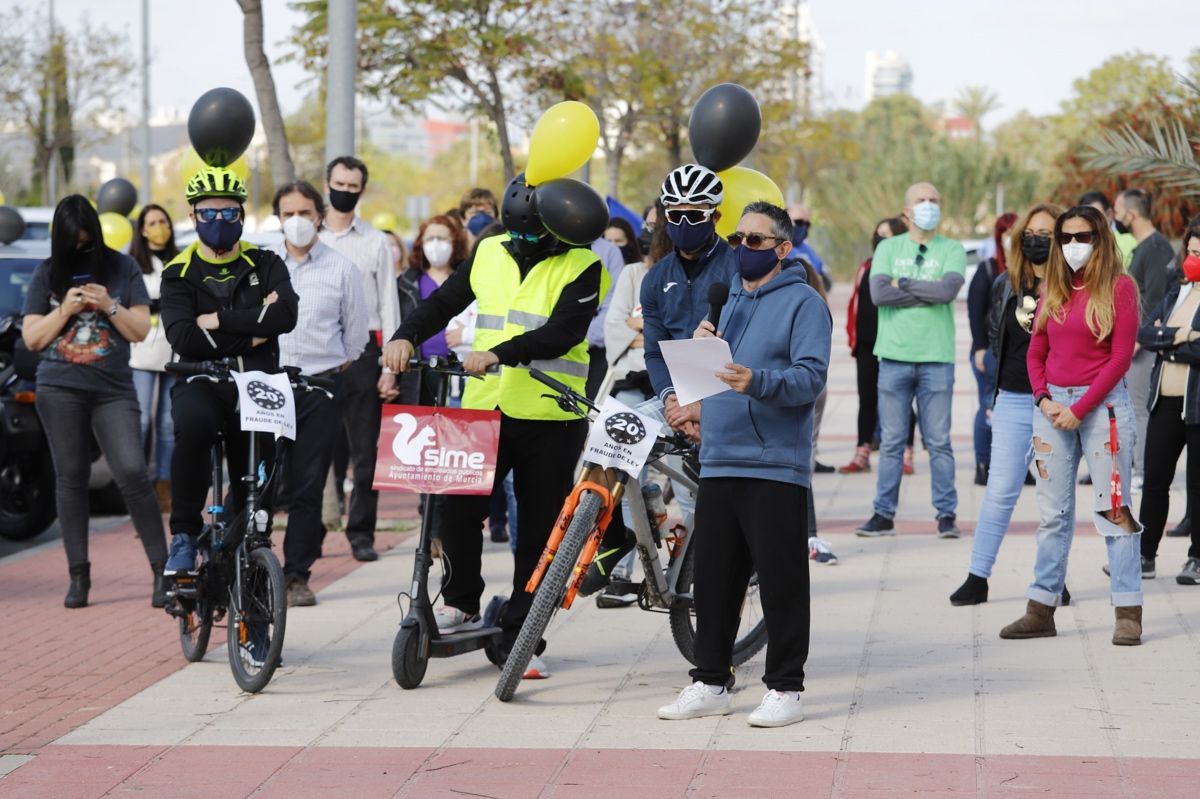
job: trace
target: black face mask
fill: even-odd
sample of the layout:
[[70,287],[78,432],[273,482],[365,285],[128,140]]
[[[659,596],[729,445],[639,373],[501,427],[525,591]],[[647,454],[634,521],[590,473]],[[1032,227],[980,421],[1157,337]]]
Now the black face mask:
[[1116,233],[1123,235],[1128,234],[1130,231],[1129,226],[1119,220],[1114,219],[1113,226]]
[[643,253],[649,253],[653,236],[653,231],[643,227],[637,238],[637,242]]
[[330,204],[339,212],[344,213],[349,213],[354,210],[361,195],[361,192],[355,192],[339,190],[330,188],[329,193]]
[[1051,237],[1034,235],[1021,237],[1021,250],[1024,257],[1031,263],[1038,266],[1044,265],[1047,261],[1051,250]]
[[638,256],[634,246],[629,244],[628,244],[619,248],[621,252],[625,264],[633,263],[638,260]]

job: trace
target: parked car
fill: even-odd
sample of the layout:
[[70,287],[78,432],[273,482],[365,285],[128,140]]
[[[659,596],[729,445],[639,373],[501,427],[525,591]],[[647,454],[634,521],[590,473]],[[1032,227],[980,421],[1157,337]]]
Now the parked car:
[[54,207],[20,207],[16,208],[26,223],[25,231],[19,241],[49,241],[50,235],[50,225],[52,221],[54,212]]

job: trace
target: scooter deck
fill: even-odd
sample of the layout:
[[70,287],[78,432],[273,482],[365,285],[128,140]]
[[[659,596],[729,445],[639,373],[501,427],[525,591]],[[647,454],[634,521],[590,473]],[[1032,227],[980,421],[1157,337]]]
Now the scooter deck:
[[447,658],[493,646],[499,643],[501,634],[501,628],[497,626],[486,626],[477,629],[441,635],[430,640],[429,654],[430,658]]

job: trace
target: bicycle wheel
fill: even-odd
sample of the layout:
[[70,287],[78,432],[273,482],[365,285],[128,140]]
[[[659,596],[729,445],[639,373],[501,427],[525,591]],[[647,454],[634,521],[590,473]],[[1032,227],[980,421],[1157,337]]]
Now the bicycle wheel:
[[567,585],[585,541],[595,525],[604,507],[602,497],[589,491],[583,495],[559,547],[536,592],[529,612],[524,621],[516,641],[508,655],[495,691],[496,697],[505,703],[512,698],[555,611],[559,608],[566,593]]
[[[281,566],[273,553],[267,547],[258,547],[247,552],[241,584],[232,586],[231,592],[240,591],[239,603],[231,603],[230,623],[227,639],[228,656],[235,681],[241,689],[249,693],[257,693],[267,685],[280,661],[285,631],[287,606],[285,584]],[[239,606],[241,610],[240,619],[232,609]]]
[[[739,666],[746,662],[767,644],[767,632],[756,575],[752,573],[743,602],[738,636],[735,640],[732,661],[734,666]],[[695,609],[692,603],[685,604],[677,602],[669,611],[671,631],[678,649],[688,662],[695,666]],[[694,560],[695,546],[693,541],[685,553],[676,588],[677,593],[692,593],[695,569]]]
[[213,624],[213,611],[207,599],[200,598],[196,601],[191,609],[183,616],[179,618],[180,641],[183,654],[186,660],[190,662],[198,662],[202,660],[207,650]]

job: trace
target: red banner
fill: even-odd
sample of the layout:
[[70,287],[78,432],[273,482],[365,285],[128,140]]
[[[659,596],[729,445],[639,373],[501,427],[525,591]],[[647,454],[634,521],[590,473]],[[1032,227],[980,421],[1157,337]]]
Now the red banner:
[[500,412],[421,406],[384,405],[373,488],[377,490],[393,490],[417,493],[487,495],[492,492],[496,469],[500,422]]

